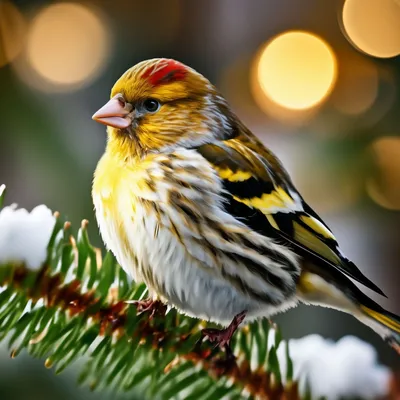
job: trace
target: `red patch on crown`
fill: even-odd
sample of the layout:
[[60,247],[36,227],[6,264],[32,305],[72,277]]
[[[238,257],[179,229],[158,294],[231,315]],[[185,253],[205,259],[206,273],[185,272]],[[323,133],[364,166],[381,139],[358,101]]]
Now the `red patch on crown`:
[[151,85],[156,86],[161,84],[168,83],[175,81],[183,80],[185,77],[187,72],[187,68],[182,64],[174,60],[165,60],[165,62],[161,62],[151,66],[144,72],[143,77],[148,80]]

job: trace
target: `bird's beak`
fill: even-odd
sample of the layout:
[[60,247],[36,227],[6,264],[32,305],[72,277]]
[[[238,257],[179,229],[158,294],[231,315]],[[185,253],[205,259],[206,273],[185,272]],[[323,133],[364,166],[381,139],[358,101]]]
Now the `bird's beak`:
[[127,103],[124,104],[124,100],[117,95],[111,99],[92,116],[92,119],[96,121],[105,125],[121,129],[129,127],[132,123],[132,117],[130,108],[133,108]]

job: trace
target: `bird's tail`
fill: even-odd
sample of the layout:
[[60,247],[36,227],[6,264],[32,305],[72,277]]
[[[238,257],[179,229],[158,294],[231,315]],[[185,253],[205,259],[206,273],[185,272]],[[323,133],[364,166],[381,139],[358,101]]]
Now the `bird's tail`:
[[347,278],[342,278],[340,283],[338,282],[334,283],[330,280],[326,280],[320,276],[309,272],[304,272],[300,277],[297,288],[298,288],[297,295],[300,301],[310,304],[323,306],[333,308],[351,314],[363,323],[371,328],[379,335],[400,354],[400,317],[386,310],[366,295]]
[[400,317],[384,309],[369,299],[368,306],[361,304],[359,306],[361,313],[357,318],[362,322],[370,327],[381,336],[400,354]]

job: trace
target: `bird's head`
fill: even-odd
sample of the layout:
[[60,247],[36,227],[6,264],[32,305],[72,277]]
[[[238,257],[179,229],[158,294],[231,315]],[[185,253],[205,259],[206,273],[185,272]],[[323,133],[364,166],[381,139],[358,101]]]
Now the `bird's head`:
[[125,153],[133,153],[123,155],[142,155],[148,152],[157,152],[178,147],[191,147],[218,140],[227,137],[232,129],[230,121],[230,112],[225,102],[208,80],[191,68],[181,63],[171,59],[152,59],[141,62],[128,70],[118,79],[111,91],[111,100],[93,115],[93,119],[108,126],[109,143]]

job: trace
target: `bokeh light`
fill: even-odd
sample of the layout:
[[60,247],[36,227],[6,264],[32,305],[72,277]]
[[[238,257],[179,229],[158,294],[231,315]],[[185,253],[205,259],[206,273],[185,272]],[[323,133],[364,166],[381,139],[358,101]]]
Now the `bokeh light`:
[[378,139],[370,146],[373,153],[375,164],[377,170],[374,176],[367,178],[366,185],[367,192],[373,201],[382,207],[393,210],[400,210],[400,137],[385,137]]
[[346,0],[343,9],[343,26],[351,43],[356,47],[362,51],[373,56],[384,58],[393,57],[400,54],[400,2],[393,0]]
[[22,50],[25,41],[26,29],[26,23],[24,17],[16,7],[16,6],[8,1],[0,2],[0,68],[14,60]]
[[330,47],[324,40],[313,34],[300,31],[290,31],[277,36],[264,47],[255,61],[254,72],[260,88],[269,98],[280,106],[295,110],[302,110],[310,108],[322,102],[330,93],[336,80],[337,66],[335,55]]
[[341,56],[342,61],[339,68],[339,78],[332,95],[332,102],[336,109],[342,113],[348,115],[359,115],[369,110],[377,98],[379,82],[379,74],[377,68],[372,61],[358,53],[353,51],[351,54],[346,53]]
[[104,21],[92,10],[76,3],[58,3],[50,6],[41,11],[32,22],[28,40],[27,59],[30,66],[43,78],[54,85],[60,86],[68,90],[83,86],[95,78],[103,67],[109,50],[109,40]]

